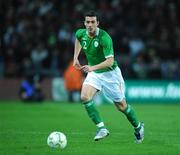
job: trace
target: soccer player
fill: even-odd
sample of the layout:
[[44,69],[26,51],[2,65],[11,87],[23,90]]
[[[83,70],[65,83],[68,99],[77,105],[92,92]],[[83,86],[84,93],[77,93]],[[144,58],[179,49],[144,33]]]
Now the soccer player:
[[[95,12],[91,11],[84,15],[85,20],[84,23],[86,29],[78,29],[76,33],[76,37],[74,51],[74,59],[73,64],[77,69],[82,70],[87,73],[88,73],[86,78],[83,84],[81,92],[81,99],[90,118],[94,122],[98,129],[94,138],[95,142],[109,135],[109,131],[106,128],[95,106],[93,99],[94,96],[99,90],[100,92],[103,88],[105,93],[108,97],[112,99],[117,109],[123,113],[134,128],[135,132],[134,133],[136,142],[139,143],[143,141],[144,135],[144,124],[138,120],[134,110],[130,105],[126,103],[125,96],[124,88],[125,86],[121,71],[117,64],[117,63],[114,59],[114,53],[112,40],[108,33],[98,27],[99,25],[98,15]],[[85,53],[86,57],[88,61],[88,65],[84,65],[82,66],[79,62],[78,57],[82,48]]]

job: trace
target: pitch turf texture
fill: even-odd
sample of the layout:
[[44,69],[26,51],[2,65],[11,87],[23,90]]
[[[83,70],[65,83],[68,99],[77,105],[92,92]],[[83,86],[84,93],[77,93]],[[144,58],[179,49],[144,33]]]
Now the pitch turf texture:
[[[41,104],[27,104],[19,102],[4,102],[0,101],[0,155],[180,155],[180,104],[132,104],[138,115],[145,123],[145,140],[140,144],[135,144],[134,141],[133,129],[132,128],[124,116],[119,112],[116,109],[113,105],[103,105],[97,107],[101,114],[107,127],[110,131],[109,137],[97,142],[93,141],[96,129],[95,127],[87,116],[83,106],[78,104],[46,102]],[[62,150],[49,148],[46,143],[47,135],[53,131],[63,131],[66,135],[68,140],[68,144],[66,148]]]

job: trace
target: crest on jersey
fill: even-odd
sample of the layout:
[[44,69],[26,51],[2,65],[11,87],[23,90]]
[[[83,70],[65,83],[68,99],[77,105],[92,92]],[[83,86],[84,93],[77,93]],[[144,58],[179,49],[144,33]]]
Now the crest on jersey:
[[98,41],[94,41],[94,46],[97,47],[98,47],[99,44]]

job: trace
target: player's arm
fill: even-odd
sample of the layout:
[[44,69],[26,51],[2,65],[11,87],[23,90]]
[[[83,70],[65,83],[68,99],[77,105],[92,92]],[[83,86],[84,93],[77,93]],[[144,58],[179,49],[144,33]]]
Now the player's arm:
[[107,59],[99,64],[92,66],[90,66],[86,65],[81,67],[81,69],[85,72],[89,72],[101,69],[108,68],[112,66],[114,62],[114,57],[107,57],[109,58],[105,58]]
[[78,57],[80,53],[81,49],[82,48],[78,39],[75,40],[74,54],[73,66],[77,69],[81,69],[81,66],[79,62]]
[[107,68],[109,68],[113,65],[114,61],[114,57],[108,57],[110,58],[106,58],[106,60],[99,64],[92,66],[93,71],[94,70],[97,70]]

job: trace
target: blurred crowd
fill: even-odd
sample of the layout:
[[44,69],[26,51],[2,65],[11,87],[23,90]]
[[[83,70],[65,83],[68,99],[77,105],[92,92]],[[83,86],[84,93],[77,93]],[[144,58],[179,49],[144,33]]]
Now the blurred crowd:
[[[176,0],[90,0],[8,0],[2,2],[1,19],[2,23],[1,36],[0,65],[0,77],[21,77],[30,73],[35,74],[40,74],[47,77],[62,76],[69,63],[73,57],[74,34],[78,28],[83,28],[83,14],[88,10],[98,10],[100,17],[100,27],[106,30],[112,36],[116,58],[126,79],[180,79],[180,1]],[[83,63],[86,63],[82,54],[81,58]]]

